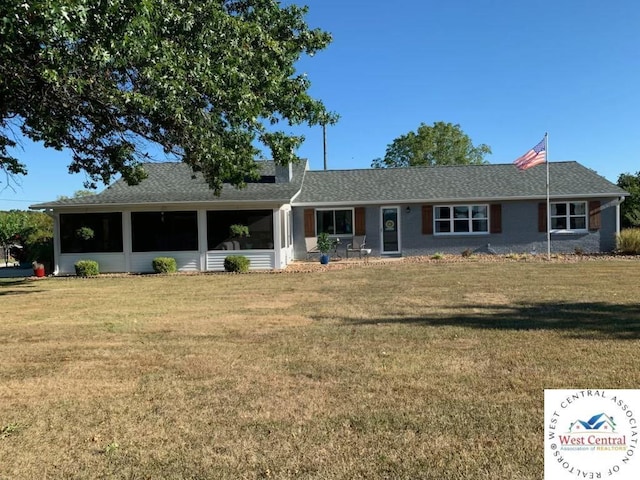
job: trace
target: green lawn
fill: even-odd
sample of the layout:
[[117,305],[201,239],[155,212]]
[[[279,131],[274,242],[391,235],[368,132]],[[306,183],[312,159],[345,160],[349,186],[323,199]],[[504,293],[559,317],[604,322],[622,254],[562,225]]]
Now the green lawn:
[[145,478],[490,479],[540,479],[543,467],[543,388],[639,388],[640,374],[637,364],[640,341],[640,260],[587,260],[576,262],[478,261],[473,258],[463,262],[395,263],[312,273],[102,277],[91,279],[0,280],[0,463],[0,479],[65,478]]

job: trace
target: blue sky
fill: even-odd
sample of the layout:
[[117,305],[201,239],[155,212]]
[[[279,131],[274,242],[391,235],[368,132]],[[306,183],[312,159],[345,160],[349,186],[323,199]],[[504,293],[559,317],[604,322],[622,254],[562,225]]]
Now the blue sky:
[[[508,0],[464,0],[376,2],[360,0],[308,0],[309,11],[308,24],[332,32],[334,41],[327,49],[298,63],[299,71],[307,73],[312,85],[310,92],[342,117],[337,125],[327,127],[328,165],[331,169],[368,168],[374,158],[384,156],[386,146],[399,136],[417,128],[420,123],[447,122],[459,124],[475,144],[486,143],[494,150],[486,159],[492,163],[509,163],[535,145],[548,132],[550,161],[576,160],[614,182],[620,173],[640,172],[640,2],[625,0],[606,2],[587,0],[539,0],[533,3]],[[20,179],[21,186],[0,191],[0,209],[26,208],[32,203],[51,200],[83,188],[84,176],[67,174],[68,155],[25,142],[20,158],[27,164],[29,175]],[[313,169],[323,169],[322,133],[320,127],[291,130],[308,138],[298,153],[309,160]]]

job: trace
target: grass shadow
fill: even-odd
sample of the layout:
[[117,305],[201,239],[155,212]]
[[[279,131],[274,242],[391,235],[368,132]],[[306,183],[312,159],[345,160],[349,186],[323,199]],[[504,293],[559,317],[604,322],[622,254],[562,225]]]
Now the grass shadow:
[[[34,289],[35,285],[34,281],[27,278],[6,278],[4,279],[0,279],[0,296],[17,295],[29,294],[33,293],[37,293],[43,291],[40,289]],[[22,287],[19,290],[9,289],[10,287]]]
[[453,326],[483,329],[512,330],[561,330],[572,336],[580,338],[610,338],[630,340],[640,339],[640,304],[613,304],[601,302],[593,303],[565,303],[561,304],[547,303],[500,305],[467,305],[446,308],[419,316],[396,316],[363,320],[359,319],[344,319],[344,323],[349,325],[384,324],[415,324],[429,326]]

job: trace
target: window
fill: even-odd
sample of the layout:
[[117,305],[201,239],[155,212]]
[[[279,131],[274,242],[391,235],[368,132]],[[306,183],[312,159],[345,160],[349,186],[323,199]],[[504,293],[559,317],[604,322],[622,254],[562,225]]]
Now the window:
[[316,210],[316,234],[325,233],[332,235],[353,235],[353,209],[345,209],[343,210]]
[[134,252],[167,251],[193,251],[198,250],[198,238],[197,211],[171,211],[169,212],[132,212],[131,216],[132,228],[132,248]]
[[562,231],[587,230],[587,211],[586,202],[564,202],[560,203],[551,203],[551,231]]
[[[274,249],[273,210],[233,210],[231,211],[207,211],[207,234],[208,250],[226,250]],[[248,237],[237,238],[233,236],[230,230],[231,225],[243,225],[248,227],[249,233]]]
[[[60,214],[61,253],[84,253],[123,252],[122,225],[122,216],[121,212],[109,213],[67,214]],[[86,227],[93,234],[89,237],[82,236],[78,230]]]
[[489,233],[488,205],[456,205],[454,206],[439,206],[435,207],[435,234],[457,234],[480,233]]

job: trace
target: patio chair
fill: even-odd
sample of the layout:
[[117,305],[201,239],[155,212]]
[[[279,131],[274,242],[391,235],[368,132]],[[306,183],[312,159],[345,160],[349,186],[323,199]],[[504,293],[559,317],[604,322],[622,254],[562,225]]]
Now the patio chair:
[[307,260],[308,260],[315,254],[319,254],[320,252],[317,247],[317,238],[315,237],[305,237],[305,244],[306,248]]
[[352,242],[347,245],[346,252],[346,258],[349,258],[349,252],[357,252],[360,259],[362,251],[365,247],[366,243],[366,235],[361,235],[359,236],[357,235],[353,237]]

